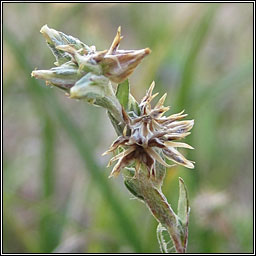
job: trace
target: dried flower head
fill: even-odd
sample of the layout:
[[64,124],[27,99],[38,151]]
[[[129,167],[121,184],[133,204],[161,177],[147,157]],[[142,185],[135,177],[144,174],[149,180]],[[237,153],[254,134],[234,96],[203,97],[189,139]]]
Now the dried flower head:
[[194,124],[194,120],[179,121],[187,115],[182,112],[168,116],[169,117],[164,116],[164,113],[169,110],[169,107],[164,107],[163,104],[167,95],[165,94],[161,97],[156,105],[152,109],[151,104],[152,99],[159,94],[158,93],[151,95],[154,88],[154,81],[139,105],[140,111],[140,116],[129,116],[123,108],[123,118],[125,121],[126,125],[123,132],[123,135],[118,137],[104,154],[112,152],[120,147],[125,148],[122,152],[113,157],[109,162],[108,166],[118,160],[111,173],[110,177],[118,175],[123,167],[127,167],[135,163],[135,170],[138,172],[142,163],[147,169],[149,175],[155,176],[156,167],[155,166],[156,161],[167,167],[173,167],[164,161],[161,155],[163,155],[168,159],[173,161],[174,163],[182,165],[188,168],[194,168],[193,162],[186,159],[177,149],[178,147],[193,149],[190,145],[176,141],[184,138],[188,135]]

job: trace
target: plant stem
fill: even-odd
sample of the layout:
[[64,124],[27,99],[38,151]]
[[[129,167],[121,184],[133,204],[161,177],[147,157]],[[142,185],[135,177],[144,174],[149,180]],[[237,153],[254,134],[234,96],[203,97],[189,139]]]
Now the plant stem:
[[154,184],[151,179],[154,179],[147,175],[146,171],[141,169],[139,173],[134,177],[130,178],[126,177],[125,183],[129,190],[137,197],[143,200],[150,210],[152,214],[157,220],[160,223],[166,228],[172,240],[176,250],[176,252],[181,253],[185,253],[185,248],[181,239],[180,232],[178,217],[174,212],[171,207],[168,203],[166,198],[160,189],[156,188]]

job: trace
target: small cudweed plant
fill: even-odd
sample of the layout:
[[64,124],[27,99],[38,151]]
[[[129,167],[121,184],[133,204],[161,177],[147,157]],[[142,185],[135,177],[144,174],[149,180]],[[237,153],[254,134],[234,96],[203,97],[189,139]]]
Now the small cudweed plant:
[[[145,203],[159,223],[157,230],[157,236],[161,251],[167,253],[173,249],[180,254],[186,252],[188,237],[188,228],[189,206],[187,192],[184,182],[180,177],[179,183],[180,191],[177,214],[175,214],[161,190],[162,183],[165,175],[166,167],[171,167],[177,164],[190,168],[194,168],[193,162],[185,158],[176,148],[183,148],[194,149],[190,145],[178,141],[189,135],[195,120],[180,120],[187,116],[184,111],[168,116],[163,115],[170,109],[163,105],[167,94],[163,95],[152,108],[151,102],[159,93],[153,94],[154,81],[139,104],[130,93],[129,83],[127,79],[144,57],[151,53],[149,48],[138,50],[118,50],[122,38],[120,26],[109,50],[97,51],[95,46],[88,46],[76,38],[50,28],[46,25],[42,27],[41,32],[45,38],[48,45],[56,59],[55,66],[49,70],[33,70],[32,77],[46,80],[46,85],[56,86],[65,92],[71,98],[84,100],[94,105],[106,108],[110,119],[117,133],[118,137],[104,154],[116,152],[109,162],[109,166],[116,162],[109,177],[117,176],[123,169],[124,182],[129,191],[137,198]],[[165,231],[171,237],[168,242],[164,237]],[[171,160],[175,164],[169,165],[164,159]],[[118,83],[116,91],[112,83]]]

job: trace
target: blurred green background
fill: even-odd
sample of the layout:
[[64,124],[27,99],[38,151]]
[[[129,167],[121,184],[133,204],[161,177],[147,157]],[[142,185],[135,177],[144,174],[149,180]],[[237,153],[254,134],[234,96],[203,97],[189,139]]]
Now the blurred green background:
[[166,104],[171,106],[170,114],[185,109],[189,119],[195,119],[195,125],[190,136],[185,140],[196,148],[192,151],[184,151],[187,157],[196,162],[195,171],[179,167],[167,171],[163,191],[176,212],[178,196],[178,177],[182,176],[188,188],[191,206],[188,253],[244,253],[253,251],[253,62],[253,3],[214,3],[179,3],[144,4],[134,3],[3,3],[3,10],[3,75],[3,150],[3,175],[4,179],[3,196],[3,244],[5,253],[88,252],[135,252],[160,253],[156,235],[157,223],[144,204],[136,200],[129,200],[133,197],[125,188],[121,175],[116,179],[106,179],[111,169],[105,167],[111,156],[100,156],[117,136],[103,109],[93,107],[83,102],[69,99],[59,90],[46,87],[43,81],[35,80],[29,76],[34,68],[47,69],[53,66],[54,58],[39,31],[43,24],[78,38],[89,45],[95,45],[98,50],[108,49],[113,39],[118,26],[122,26],[123,38],[120,49],[137,49],[150,47],[152,52],[130,77],[131,91],[137,100],[141,99],[153,79],[156,83],[155,91],[168,92]]

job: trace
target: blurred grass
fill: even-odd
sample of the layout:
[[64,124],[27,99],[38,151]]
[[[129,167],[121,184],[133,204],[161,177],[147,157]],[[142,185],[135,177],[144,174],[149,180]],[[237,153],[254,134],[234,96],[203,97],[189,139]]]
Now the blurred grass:
[[42,179],[44,183],[43,192],[43,194],[45,198],[49,197],[54,193],[55,181],[54,171],[55,165],[55,134],[54,123],[53,125],[50,119],[50,118],[46,116],[42,122],[43,127],[42,141],[44,149],[42,151]]
[[[156,236],[156,222],[142,204],[135,200],[129,200],[130,196],[120,180],[108,180],[104,160],[100,155],[116,136],[103,110],[95,109],[86,104],[66,100],[64,95],[42,85],[41,81],[30,78],[30,74],[34,67],[47,68],[52,65],[53,59],[39,31],[41,26],[45,24],[78,38],[101,49],[109,47],[118,26],[122,26],[123,39],[121,49],[150,47],[152,51],[131,77],[131,90],[136,99],[140,99],[152,80],[156,81],[156,91],[169,93],[165,104],[170,105],[172,113],[186,109],[189,118],[195,119],[195,127],[186,141],[195,147],[194,151],[185,151],[186,156],[196,162],[196,169],[192,171],[181,168],[168,170],[163,189],[173,208],[177,210],[178,188],[178,175],[183,178],[188,189],[192,209],[190,219],[188,252],[197,253],[241,253],[252,252],[253,198],[253,118],[253,104],[252,23],[252,5],[239,3],[205,4],[180,3],[154,4],[150,3],[108,4],[4,3],[3,30],[4,42],[4,75],[3,82],[4,144],[3,161],[4,191],[3,240],[4,252],[51,252],[61,250],[77,252],[159,252]],[[80,238],[70,242],[75,235]]]
[[194,101],[194,103],[193,107],[196,110],[204,106],[210,102],[219,98],[222,98],[232,90],[237,89],[240,87],[243,87],[245,82],[251,82],[252,84],[252,77],[253,71],[252,66],[253,62],[249,58],[249,60],[241,65],[242,66],[237,67],[231,72],[214,82],[212,82],[208,85],[207,86],[207,90],[206,88],[201,90],[196,94],[194,98],[190,99]]
[[188,104],[188,98],[191,92],[190,90],[193,80],[196,69],[196,61],[205,41],[207,38],[207,34],[211,27],[215,14],[218,9],[219,5],[218,4],[210,5],[198,22],[198,25],[193,34],[193,38],[191,40],[191,46],[187,55],[184,62],[181,73],[181,79],[179,92],[177,94],[177,100],[175,105],[178,109],[185,108]]
[[[42,142],[43,146],[42,155],[41,160],[42,158],[42,179],[43,183],[42,194],[42,199],[46,200],[51,197],[54,193],[55,183],[55,175],[54,171],[55,165],[55,132],[54,125],[51,121],[49,117],[48,118],[46,114],[42,122],[43,127],[42,132]],[[62,224],[59,220],[56,215],[52,214],[47,206],[41,214],[39,227],[40,231],[39,232],[41,237],[40,240],[41,244],[41,248],[43,252],[48,252],[53,250],[57,245],[60,239],[61,229]],[[45,223],[50,223],[46,226]]]

